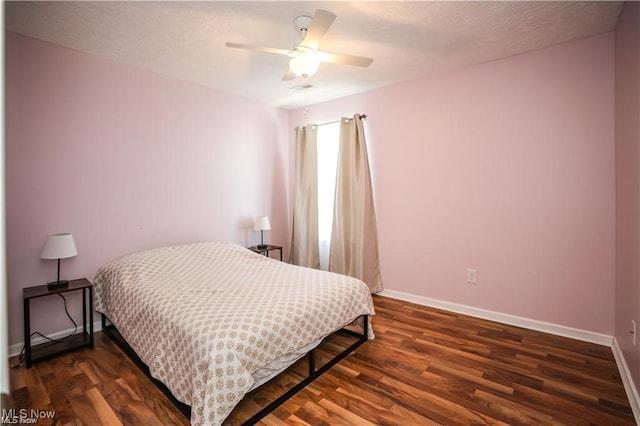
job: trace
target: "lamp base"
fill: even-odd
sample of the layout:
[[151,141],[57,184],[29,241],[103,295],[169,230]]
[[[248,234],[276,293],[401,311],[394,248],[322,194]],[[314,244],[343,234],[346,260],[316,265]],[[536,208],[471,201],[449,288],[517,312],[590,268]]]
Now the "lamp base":
[[267,247],[267,245],[265,244],[259,244],[258,243],[257,248],[263,250],[261,249],[266,249]]
[[57,288],[64,287],[68,286],[68,280],[59,280],[61,281],[56,281],[48,282],[47,285],[50,288]]

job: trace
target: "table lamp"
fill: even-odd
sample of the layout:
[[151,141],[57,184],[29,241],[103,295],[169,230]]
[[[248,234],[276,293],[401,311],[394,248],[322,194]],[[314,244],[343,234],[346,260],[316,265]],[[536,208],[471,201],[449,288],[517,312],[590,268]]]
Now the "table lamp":
[[57,259],[57,280],[46,284],[50,287],[63,287],[68,285],[68,280],[60,280],[60,259],[73,257],[78,254],[73,237],[71,233],[55,233],[48,235],[40,257],[43,259]]
[[258,246],[259,249],[264,249],[267,247],[264,243],[263,234],[265,230],[269,230],[271,229],[269,220],[269,216],[260,216],[255,218],[254,223],[254,231],[261,231],[261,242]]

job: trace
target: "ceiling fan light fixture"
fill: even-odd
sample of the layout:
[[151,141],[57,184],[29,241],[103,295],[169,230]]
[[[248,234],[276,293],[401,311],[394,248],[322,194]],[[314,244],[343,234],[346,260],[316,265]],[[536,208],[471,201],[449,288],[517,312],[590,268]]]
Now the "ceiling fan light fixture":
[[304,15],[298,16],[294,21],[294,25],[302,40],[294,45],[292,50],[241,43],[229,42],[224,43],[227,47],[254,50],[289,56],[289,68],[282,78],[282,81],[290,81],[297,77],[307,78],[315,74],[318,70],[321,62],[333,63],[363,67],[369,67],[374,59],[359,56],[336,53],[330,53],[319,50],[319,44],[336,18],[335,14],[318,8],[312,17]]
[[297,51],[293,54],[291,56],[289,63],[290,70],[299,77],[306,78],[315,74],[319,68],[320,62],[318,55],[314,52],[304,50],[306,51]]

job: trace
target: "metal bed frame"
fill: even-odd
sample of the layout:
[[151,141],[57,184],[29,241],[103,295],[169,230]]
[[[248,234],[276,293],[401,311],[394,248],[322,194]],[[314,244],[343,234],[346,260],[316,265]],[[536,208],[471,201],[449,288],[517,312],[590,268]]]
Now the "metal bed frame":
[[[273,411],[344,358],[368,340],[369,328],[369,315],[364,314],[358,317],[362,319],[363,329],[361,333],[346,328],[338,329],[335,333],[345,334],[358,339],[317,369],[315,365],[315,350],[313,349],[307,353],[308,363],[308,376],[288,390],[282,395],[255,414],[243,423],[243,425],[252,425]],[[171,401],[187,418],[190,418],[191,412],[191,407],[175,398],[165,384],[151,376],[148,366],[142,361],[131,347],[124,339],[112,323],[107,324],[108,318],[103,314],[101,314],[102,329],[145,374]]]

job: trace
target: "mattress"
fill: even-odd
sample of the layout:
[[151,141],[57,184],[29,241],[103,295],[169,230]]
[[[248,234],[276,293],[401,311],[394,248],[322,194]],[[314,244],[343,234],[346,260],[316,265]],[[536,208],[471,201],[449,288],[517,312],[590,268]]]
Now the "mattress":
[[247,392],[283,368],[281,360],[292,363],[323,338],[353,321],[360,316],[375,314],[369,288],[360,280],[342,275],[288,264],[253,252],[237,244],[222,242],[207,242],[185,245],[164,247],[126,255],[101,267],[94,278],[95,310],[106,315],[149,369],[152,376],[164,383],[178,400],[191,406],[191,424],[220,425]]

